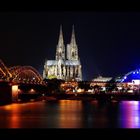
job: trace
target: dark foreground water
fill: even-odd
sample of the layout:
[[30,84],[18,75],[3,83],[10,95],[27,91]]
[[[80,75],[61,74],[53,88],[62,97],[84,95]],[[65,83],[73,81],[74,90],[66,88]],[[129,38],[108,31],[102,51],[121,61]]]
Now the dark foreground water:
[[114,101],[106,103],[100,103],[97,101],[93,101],[87,102],[71,100],[59,100],[61,101],[53,102],[32,102],[28,103],[14,104],[2,106],[0,106],[0,128],[140,128],[140,101],[124,101],[118,102]]

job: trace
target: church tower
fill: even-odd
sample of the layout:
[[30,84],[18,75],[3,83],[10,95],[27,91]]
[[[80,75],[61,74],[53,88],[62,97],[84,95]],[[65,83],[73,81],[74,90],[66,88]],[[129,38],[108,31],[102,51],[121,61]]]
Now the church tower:
[[76,42],[75,35],[74,26],[73,24],[72,31],[72,32],[70,44],[67,45],[67,59],[70,60],[78,60],[78,48]]
[[65,47],[63,37],[62,29],[62,25],[61,24],[60,29],[59,38],[56,50],[56,60],[65,60]]
[[71,39],[69,44],[67,44],[67,50],[66,54],[67,60],[65,57],[65,48],[63,36],[62,29],[62,24],[60,27],[60,31],[59,36],[58,43],[56,47],[56,53],[55,60],[46,60],[44,65],[43,78],[46,79],[44,78],[50,79],[55,78],[64,80],[69,81],[73,80],[80,81],[82,80],[82,68],[81,64],[80,59],[78,56],[78,48],[76,42],[75,36],[74,25],[72,28],[72,32]]

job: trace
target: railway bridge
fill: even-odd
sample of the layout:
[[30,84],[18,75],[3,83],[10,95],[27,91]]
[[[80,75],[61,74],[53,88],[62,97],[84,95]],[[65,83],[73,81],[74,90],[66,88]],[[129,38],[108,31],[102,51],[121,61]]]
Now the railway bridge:
[[20,66],[6,67],[2,60],[0,60],[0,104],[3,103],[14,102],[18,100],[18,96],[24,94],[36,94],[44,92],[44,91],[47,86],[45,82],[44,82],[42,77],[38,72],[36,69],[31,66]]

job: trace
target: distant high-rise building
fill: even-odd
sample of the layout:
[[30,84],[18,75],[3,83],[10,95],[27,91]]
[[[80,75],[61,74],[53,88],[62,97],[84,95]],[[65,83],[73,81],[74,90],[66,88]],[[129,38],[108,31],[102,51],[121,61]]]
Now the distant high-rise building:
[[80,59],[78,55],[78,48],[76,43],[74,27],[73,25],[72,30],[72,34],[70,43],[68,44],[67,45],[66,58],[65,55],[65,48],[63,36],[62,30],[62,26],[60,26],[60,31],[58,43],[56,49],[56,54],[55,59],[57,60],[46,60],[44,65],[43,76],[44,79],[48,79],[55,78],[64,80],[69,81],[73,80],[80,81],[82,80],[82,71],[81,66]]

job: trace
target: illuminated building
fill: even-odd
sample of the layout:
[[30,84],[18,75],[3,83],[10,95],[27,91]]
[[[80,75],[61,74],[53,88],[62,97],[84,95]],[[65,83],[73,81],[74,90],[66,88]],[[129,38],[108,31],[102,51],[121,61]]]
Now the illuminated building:
[[120,82],[117,84],[119,84],[124,88],[132,91],[131,92],[135,91],[138,92],[140,91],[140,69],[136,69],[134,70],[129,72],[125,74],[124,75],[117,78],[116,78],[115,82]]
[[123,76],[122,75],[121,82],[129,83],[127,82],[132,83],[138,85],[140,84],[140,69],[136,69],[136,70],[131,71],[126,74]]
[[95,85],[102,86],[102,87],[106,86],[106,83],[111,81],[113,78],[111,77],[106,77],[98,76],[98,77],[93,79],[90,84],[90,86],[94,87]]
[[[60,31],[58,43],[56,49],[56,53],[55,60],[46,60],[44,65],[43,76],[44,79],[50,79],[55,78],[64,80],[69,81],[73,80],[80,81],[82,80],[82,75],[81,64],[80,59],[78,55],[78,48],[76,42],[74,28],[74,26],[73,25],[71,40],[69,44],[67,44],[67,49],[65,49],[64,40],[63,41],[62,25],[60,28]],[[66,51],[66,55],[65,53]]]
[[100,76],[98,77],[93,79],[92,81],[97,82],[107,82],[111,80],[113,78],[111,77],[104,77]]

